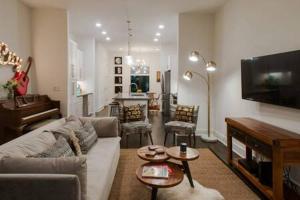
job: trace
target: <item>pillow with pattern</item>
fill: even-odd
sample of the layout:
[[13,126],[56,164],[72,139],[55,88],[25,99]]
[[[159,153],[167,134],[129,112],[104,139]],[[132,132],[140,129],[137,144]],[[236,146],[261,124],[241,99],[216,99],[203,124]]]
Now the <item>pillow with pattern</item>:
[[188,106],[178,105],[176,108],[175,116],[175,120],[177,121],[181,121],[186,122],[193,123],[193,116],[194,110],[194,106]]
[[67,123],[63,126],[58,128],[59,129],[52,130],[52,131],[57,139],[60,136],[64,137],[67,141],[72,149],[76,154],[78,156],[82,155],[81,148],[80,150],[79,140],[76,136],[74,132]]
[[142,121],[144,117],[143,116],[143,109],[141,105],[137,104],[138,105],[124,106],[124,116],[125,122],[140,121]]
[[50,158],[67,157],[75,156],[75,155],[70,146],[64,137],[60,136],[59,136],[55,144],[49,148],[42,152],[35,155],[29,156],[30,157],[34,157],[38,158],[39,157]]
[[95,130],[91,122],[89,121],[87,121],[83,126],[83,127],[77,130],[74,130],[74,132],[76,136],[79,140],[79,144],[82,152],[83,154],[87,154],[87,153],[91,148],[97,141],[98,136],[97,135]]

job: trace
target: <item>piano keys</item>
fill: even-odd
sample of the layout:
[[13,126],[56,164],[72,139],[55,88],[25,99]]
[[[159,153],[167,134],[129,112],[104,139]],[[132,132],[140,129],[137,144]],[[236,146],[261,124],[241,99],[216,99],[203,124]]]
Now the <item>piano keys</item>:
[[7,142],[26,133],[27,127],[28,127],[39,122],[53,118],[61,118],[62,116],[60,112],[60,102],[52,100],[46,95],[26,95],[17,97],[13,100],[4,100],[0,101],[0,144]]

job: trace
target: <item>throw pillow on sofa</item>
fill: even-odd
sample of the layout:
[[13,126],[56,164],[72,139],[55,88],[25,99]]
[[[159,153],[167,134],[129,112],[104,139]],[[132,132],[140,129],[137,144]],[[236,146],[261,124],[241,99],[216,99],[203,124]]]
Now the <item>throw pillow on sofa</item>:
[[83,154],[87,154],[87,153],[91,148],[97,141],[97,137],[98,137],[94,128],[92,124],[88,120],[83,126],[83,127],[78,130],[74,130],[74,132],[76,136],[79,140],[79,144],[82,152]]
[[81,128],[83,125],[78,117],[77,117],[73,115],[70,116],[66,118],[66,122],[65,126],[67,126],[67,127],[72,129],[73,130]]
[[55,130],[52,130],[52,131],[57,139],[60,136],[64,137],[66,139],[70,146],[77,156],[83,155],[82,154],[81,149],[79,144],[79,140],[76,136],[74,132],[71,128],[68,128],[68,123],[66,123],[66,125],[59,128]]
[[40,157],[47,158],[47,157],[51,158],[66,157],[75,156],[75,155],[70,146],[64,137],[60,136],[59,136],[55,144],[49,148],[42,152],[38,154],[29,157]]

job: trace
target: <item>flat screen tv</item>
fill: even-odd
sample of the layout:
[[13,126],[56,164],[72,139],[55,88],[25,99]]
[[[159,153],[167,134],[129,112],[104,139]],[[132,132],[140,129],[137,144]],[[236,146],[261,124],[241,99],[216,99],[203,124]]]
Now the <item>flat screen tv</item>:
[[260,102],[295,108],[300,109],[300,50],[296,51],[258,57],[255,57],[251,59],[245,59],[241,61],[242,92],[242,98],[245,99]]
[[149,76],[143,75],[131,75],[131,92],[136,92],[140,91],[144,93],[149,92]]

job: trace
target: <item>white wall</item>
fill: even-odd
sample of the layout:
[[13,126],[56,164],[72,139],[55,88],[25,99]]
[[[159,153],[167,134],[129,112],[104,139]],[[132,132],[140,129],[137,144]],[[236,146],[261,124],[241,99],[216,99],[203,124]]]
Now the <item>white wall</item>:
[[[99,72],[105,74],[100,76],[105,78],[105,84],[100,86],[102,91],[104,89],[104,97],[106,105],[111,102],[113,97],[117,95],[114,92],[114,78],[115,77],[114,70],[115,67],[114,62],[114,56],[123,56],[123,75],[122,73],[123,80],[123,93],[129,93],[130,77],[130,67],[125,64],[125,57],[127,53],[123,51],[108,51],[107,58],[108,58],[106,66]],[[145,59],[146,65],[150,66],[150,92],[156,92],[157,94],[161,93],[161,82],[156,82],[156,72],[161,71],[160,62],[160,52],[132,52],[133,59]],[[96,58],[99,55],[97,54]],[[99,47],[102,48],[104,47]]]
[[[0,41],[6,43],[9,47],[11,51],[13,51],[24,60],[22,66],[25,67],[27,66],[26,62],[28,57],[32,55],[31,40],[31,9],[18,0],[1,0],[0,13]],[[0,66],[0,85],[4,84],[8,80],[12,78],[14,74],[11,66]],[[6,97],[6,92],[0,86],[0,97]],[[32,92],[31,87],[34,91],[34,87],[30,86],[30,85],[34,85],[33,80],[31,80],[30,83],[28,92]]]
[[104,46],[99,42],[97,42],[96,45],[96,56],[95,54],[96,59],[95,78],[95,109],[96,111],[100,111],[104,106],[108,104],[108,97],[111,96],[107,94],[108,89],[111,84],[107,82],[108,78],[108,74],[111,73],[108,66],[111,66],[107,63],[109,62],[108,57],[108,52]]
[[177,43],[171,43],[167,44],[163,44],[161,47],[160,52],[160,59],[161,71],[171,70],[171,93],[177,93],[178,89],[178,52]]
[[67,115],[68,91],[68,15],[66,10],[45,8],[34,8],[32,15],[32,29],[33,35],[32,39],[33,43],[33,53],[35,60],[35,64],[36,68],[35,75],[37,82],[37,92],[40,94],[47,94],[52,100],[60,100],[61,106],[61,111],[63,115]]
[[211,14],[203,14],[195,12],[191,13],[183,13],[179,15],[179,30],[178,53],[178,103],[188,105],[200,105],[198,120],[197,130],[202,131],[207,131],[207,86],[205,82],[196,76],[189,82],[184,80],[182,76],[186,70],[192,70],[200,73],[204,75],[206,74],[204,62],[194,63],[190,62],[188,58],[190,52],[194,50],[198,50],[207,60],[211,60],[213,53],[213,45],[214,23],[214,16]]
[[[237,117],[241,116],[246,117],[252,117],[275,125],[296,132],[300,134],[300,111],[295,109],[288,108],[253,102],[241,99],[241,74],[240,59],[300,49],[300,42],[299,38],[300,32],[300,28],[299,24],[300,14],[299,10],[300,6],[300,1],[296,0],[274,1],[265,1],[257,0],[247,1],[231,0],[220,10],[216,13],[215,40],[215,59],[219,67],[214,77],[213,86],[214,93],[213,98],[213,103],[214,113],[213,118],[215,131],[218,133],[218,137],[226,142],[226,126],[224,121],[225,117]],[[236,150],[242,150],[238,146],[234,146]],[[300,179],[299,172],[298,183]]]

